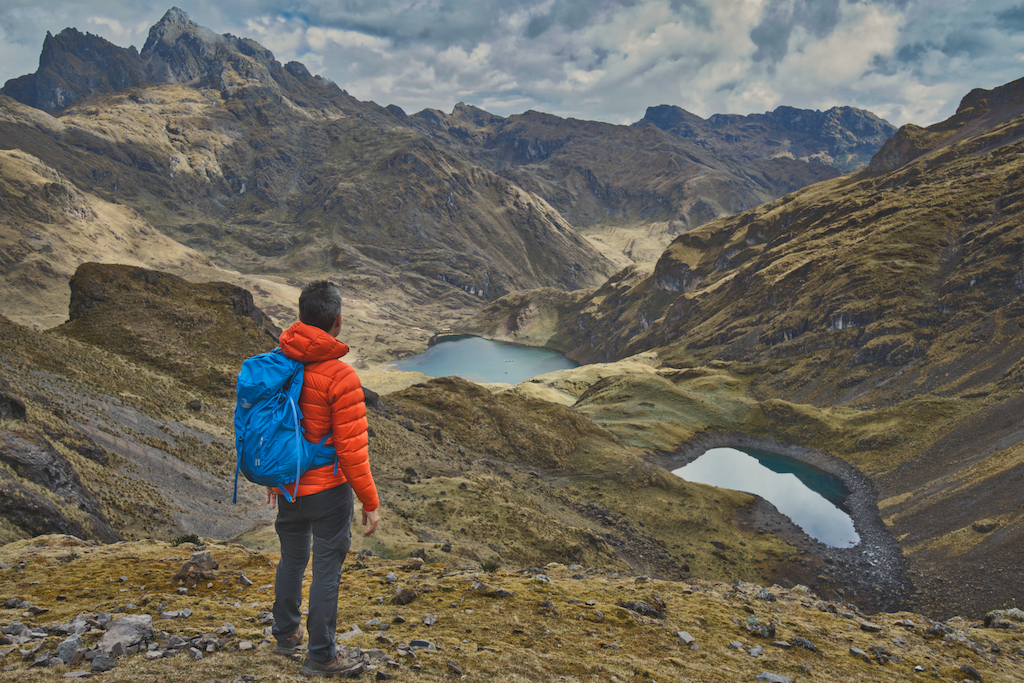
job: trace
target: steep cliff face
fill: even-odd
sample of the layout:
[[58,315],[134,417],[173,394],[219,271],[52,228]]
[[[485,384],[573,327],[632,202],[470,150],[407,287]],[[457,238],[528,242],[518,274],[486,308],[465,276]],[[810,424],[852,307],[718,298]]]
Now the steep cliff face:
[[113,92],[132,87],[141,87],[149,83],[137,50],[133,47],[121,48],[98,36],[67,28],[55,36],[48,32],[44,40],[37,72],[9,80],[0,92],[29,106],[46,111],[60,110],[76,102],[98,94]]

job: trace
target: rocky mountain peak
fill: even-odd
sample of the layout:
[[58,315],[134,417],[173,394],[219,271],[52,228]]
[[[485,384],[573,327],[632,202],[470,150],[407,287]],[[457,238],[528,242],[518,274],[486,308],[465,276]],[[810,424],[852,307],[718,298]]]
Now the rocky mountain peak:
[[69,28],[54,36],[48,33],[44,42],[38,71],[7,82],[0,92],[24,104],[46,111],[61,110],[89,97],[136,87],[174,83],[203,85],[229,92],[242,85],[254,85],[285,91],[302,89],[298,84],[313,80],[305,66],[293,62],[283,69],[271,52],[254,41],[216,33],[197,24],[181,9],[173,6],[151,29],[141,53],[133,47],[120,48],[100,37]]
[[674,105],[658,105],[647,108],[644,118],[635,125],[641,125],[645,123],[650,123],[667,132],[671,132],[684,137],[695,137],[698,131],[702,129],[706,124],[705,120],[700,117]]
[[746,116],[734,114],[717,114],[704,119],[672,104],[648,108],[644,119],[632,125],[637,126],[651,124],[667,132],[695,141],[706,149],[718,153],[740,150],[755,157],[766,158],[788,157],[821,162],[845,174],[866,165],[874,152],[895,132],[896,128],[870,112],[851,107],[835,107],[824,111],[782,106],[771,112]]
[[924,155],[952,145],[1000,125],[1024,112],[1024,78],[990,90],[979,88],[971,90],[961,101],[956,113],[948,119],[924,128],[910,123],[904,126],[875,154],[867,169],[873,172],[885,172],[897,169]]
[[146,79],[141,67],[137,50],[133,47],[121,48],[98,36],[81,32],[74,28],[66,28],[55,36],[48,32],[44,40],[37,72],[9,80],[0,91],[23,104],[47,111],[59,110],[92,95],[120,90],[145,84]]
[[[193,22],[185,12],[173,6],[151,29],[142,51],[143,60],[155,59],[163,65],[174,67],[185,80],[192,80],[199,77],[201,70],[198,66],[198,60],[214,52],[221,38],[216,33]],[[151,70],[151,75],[158,76],[156,70]],[[159,76],[153,80],[161,80]]]

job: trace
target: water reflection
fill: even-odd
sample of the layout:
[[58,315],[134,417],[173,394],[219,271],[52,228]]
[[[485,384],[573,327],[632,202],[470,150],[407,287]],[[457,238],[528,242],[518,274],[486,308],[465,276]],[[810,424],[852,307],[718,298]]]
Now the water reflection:
[[392,366],[403,371],[418,371],[433,377],[454,376],[477,382],[506,382],[514,384],[527,380],[535,376],[558,370],[578,367],[577,363],[566,358],[561,353],[549,349],[525,346],[489,340],[471,336],[454,336],[445,339],[424,352],[397,362]]
[[672,472],[688,481],[752,493],[766,499],[810,536],[831,547],[854,547],[860,540],[850,517],[835,505],[845,499],[845,491],[838,480],[816,469],[795,460],[774,454],[753,451],[749,454],[733,448],[713,448],[685,466]]

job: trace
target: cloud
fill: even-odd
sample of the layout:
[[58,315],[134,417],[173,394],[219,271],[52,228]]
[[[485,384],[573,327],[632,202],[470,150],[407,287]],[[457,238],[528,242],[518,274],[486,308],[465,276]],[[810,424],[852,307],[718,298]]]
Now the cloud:
[[[627,123],[640,119],[651,104],[674,104],[701,115],[765,111],[782,104],[819,110],[841,103],[867,108],[897,124],[912,121],[924,126],[952,114],[960,98],[974,87],[993,87],[1020,77],[1024,38],[1024,4],[1019,0],[590,0],[227,0],[214,4],[175,0],[196,22],[215,31],[253,38],[270,49],[281,62],[300,60],[314,73],[330,78],[357,98],[397,104],[410,113],[426,107],[448,110],[462,100],[506,116],[532,108],[564,116]],[[45,31],[59,32],[65,24],[98,34],[119,45],[143,45],[149,28],[170,5],[146,0],[6,0],[0,7],[0,60],[3,80],[34,71]]]

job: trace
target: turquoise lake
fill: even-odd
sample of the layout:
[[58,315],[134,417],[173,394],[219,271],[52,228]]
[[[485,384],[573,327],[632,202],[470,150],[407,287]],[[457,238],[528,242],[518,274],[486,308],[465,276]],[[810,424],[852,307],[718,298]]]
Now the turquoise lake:
[[746,452],[731,448],[715,448],[709,450],[690,463],[672,472],[688,481],[756,494],[767,500],[811,537],[830,547],[845,548],[856,546],[860,539],[851,518],[837,506],[845,500],[846,492],[839,480],[815,468],[790,458],[752,449]]
[[454,376],[481,383],[505,382],[515,384],[552,371],[578,367],[577,363],[566,358],[559,352],[543,348],[531,347],[468,336],[454,336],[445,338],[424,352],[388,365],[402,371],[417,371],[433,377]]

